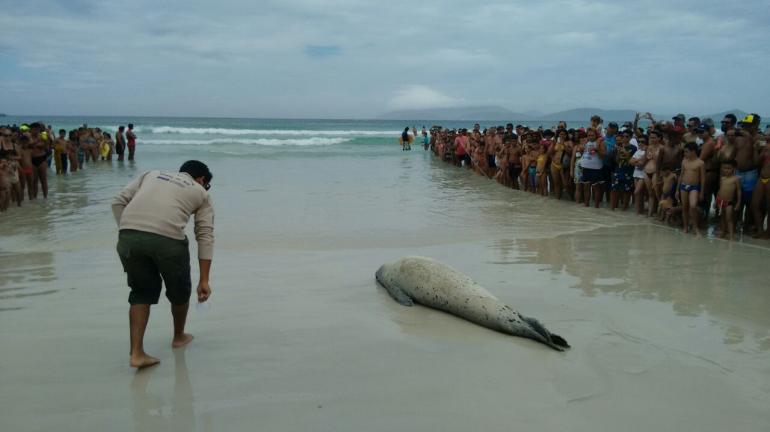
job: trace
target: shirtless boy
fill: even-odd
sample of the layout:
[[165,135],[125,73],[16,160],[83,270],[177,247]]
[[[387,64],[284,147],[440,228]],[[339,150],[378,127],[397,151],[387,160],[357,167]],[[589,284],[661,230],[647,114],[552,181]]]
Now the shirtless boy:
[[681,174],[678,188],[679,200],[682,204],[683,228],[685,233],[689,233],[689,225],[691,221],[697,235],[700,234],[698,215],[698,202],[703,199],[703,194],[705,183],[705,166],[703,161],[697,158],[697,145],[693,142],[685,144],[684,151],[684,159],[682,162],[682,174]]
[[659,220],[668,222],[673,210],[677,205],[676,201],[678,180],[677,174],[667,168],[661,171],[662,190],[657,208]]
[[715,203],[715,208],[721,209],[721,228],[719,237],[724,238],[728,235],[730,240],[734,240],[735,224],[735,209],[739,206],[742,199],[741,182],[740,178],[735,173],[736,161],[732,160],[721,163],[721,174],[720,181]]

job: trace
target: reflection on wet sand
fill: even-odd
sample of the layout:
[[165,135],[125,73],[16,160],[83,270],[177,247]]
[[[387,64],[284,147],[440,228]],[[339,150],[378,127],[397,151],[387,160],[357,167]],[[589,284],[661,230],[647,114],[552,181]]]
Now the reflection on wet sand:
[[[185,357],[185,348],[174,350],[175,363],[173,390],[169,398],[167,394],[161,390],[148,392],[148,386],[152,377],[156,371],[163,367],[163,364],[145,369],[141,369],[137,371],[131,384],[131,388],[134,404],[134,423],[136,431],[164,430],[195,431],[196,427],[193,392]],[[211,430],[209,422],[204,421],[204,430]],[[157,378],[164,379],[164,374],[160,374]]]
[[[751,246],[695,238],[677,233],[669,234],[654,226],[643,225],[601,229],[545,239],[526,239],[514,240],[519,252],[518,263],[543,265],[554,274],[567,274],[579,280],[573,287],[579,289],[587,296],[606,294],[620,294],[625,300],[650,299],[671,304],[674,311],[681,316],[697,317],[705,313],[714,318],[732,318],[730,325],[724,328],[726,344],[737,344],[751,337],[761,351],[770,349],[770,319],[767,313],[770,308],[770,293],[766,288],[766,271],[762,270],[770,255],[770,251]],[[750,321],[763,330],[750,334],[733,322],[737,318]],[[505,261],[510,252],[507,247],[497,242],[501,259]]]
[[26,253],[0,253],[0,302],[0,306],[7,310],[14,310],[18,306],[12,303],[16,299],[33,296],[39,296],[54,293],[58,289],[41,289],[50,288],[47,284],[56,280],[53,254],[49,252],[28,252]]

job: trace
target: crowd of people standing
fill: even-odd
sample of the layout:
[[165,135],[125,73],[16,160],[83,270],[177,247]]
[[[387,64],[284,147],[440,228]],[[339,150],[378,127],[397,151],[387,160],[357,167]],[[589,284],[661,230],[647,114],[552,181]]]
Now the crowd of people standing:
[[61,128],[56,134],[51,126],[37,122],[28,124],[0,126],[0,213],[14,205],[21,207],[24,199],[35,200],[41,193],[44,199],[48,197],[48,170],[55,170],[57,175],[64,175],[82,170],[86,165],[104,161],[112,161],[115,154],[118,161],[123,161],[127,154],[129,162],[134,160],[137,140],[133,124],[118,127],[114,140],[110,133],[97,128],[90,128],[86,125],[70,131]]
[[[765,227],[770,205],[770,126],[763,135],[760,130],[761,118],[756,114],[749,114],[740,120],[733,114],[724,115],[718,130],[712,120],[678,114],[669,121],[656,121],[650,113],[637,113],[636,118],[622,125],[610,121],[605,128],[603,119],[593,115],[588,126],[571,130],[564,121],[549,129],[533,129],[520,125],[495,126],[482,130],[477,123],[470,132],[466,129],[451,129],[435,126],[430,129],[429,148],[444,161],[473,170],[479,174],[496,180],[505,186],[559,199],[569,198],[582,205],[627,210],[633,203],[636,213],[658,218],[668,223],[680,223],[684,231],[700,233],[712,216],[719,220],[719,237],[734,238],[737,226],[743,233],[766,239],[770,238],[770,227]],[[641,120],[650,122],[646,128],[638,127]]]

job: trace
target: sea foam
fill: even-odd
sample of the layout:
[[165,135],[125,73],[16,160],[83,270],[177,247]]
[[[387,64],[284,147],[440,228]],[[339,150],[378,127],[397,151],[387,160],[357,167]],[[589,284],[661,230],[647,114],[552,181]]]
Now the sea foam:
[[178,127],[166,126],[146,126],[138,129],[138,132],[150,133],[155,135],[170,134],[197,134],[220,135],[259,135],[282,136],[315,136],[319,135],[324,136],[387,136],[400,135],[399,131],[356,130],[293,130],[271,129],[246,129],[212,128]]

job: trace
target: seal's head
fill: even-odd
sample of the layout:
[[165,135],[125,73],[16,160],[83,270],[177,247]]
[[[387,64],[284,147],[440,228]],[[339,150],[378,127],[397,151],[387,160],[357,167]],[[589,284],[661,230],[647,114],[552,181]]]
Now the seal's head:
[[385,286],[385,280],[391,266],[391,265],[387,264],[383,264],[376,272],[375,275],[376,281],[382,285]]

